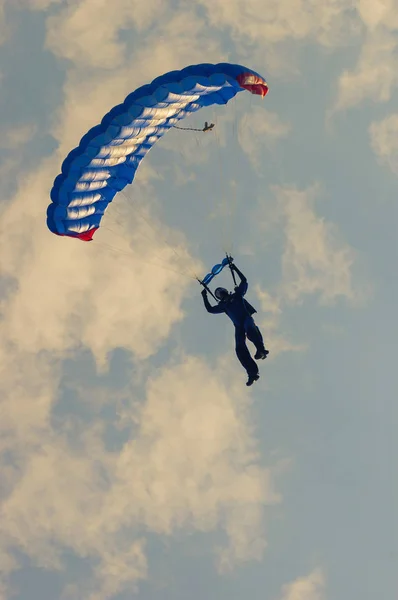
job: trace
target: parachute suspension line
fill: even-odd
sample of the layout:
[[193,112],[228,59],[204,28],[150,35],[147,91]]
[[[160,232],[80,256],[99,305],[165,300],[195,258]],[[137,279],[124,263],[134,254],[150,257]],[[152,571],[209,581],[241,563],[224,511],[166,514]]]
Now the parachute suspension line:
[[[190,279],[198,280],[198,277],[193,271],[191,275],[186,271],[181,271],[174,269],[168,265],[166,266],[164,259],[158,254],[154,254],[154,258],[158,260],[159,263],[145,259],[140,256],[139,257],[140,262],[169,271]],[[126,250],[101,240],[101,241],[97,239],[93,240],[91,245],[104,248],[120,255],[127,256],[131,258],[134,253],[133,249]],[[102,225],[101,229],[106,230],[119,237],[120,239],[120,233],[116,231],[107,225]],[[113,216],[108,213],[107,217],[107,221],[112,220],[116,226],[120,227],[121,223],[116,220]],[[149,242],[153,243],[153,238],[143,231],[141,233]],[[113,206],[117,214],[123,219],[124,217],[120,210]],[[127,201],[127,206],[131,207],[131,203],[122,191],[123,195]],[[140,212],[139,214],[145,221],[149,225],[148,221],[147,221]],[[168,245],[174,250],[166,240],[163,241]],[[156,233],[153,227],[151,227],[152,233]]]
[[238,201],[237,194],[237,183],[235,179],[233,179],[230,184],[231,190],[231,198],[229,204],[229,209],[230,207],[228,218],[229,230],[228,228],[227,240],[229,241],[223,250],[228,254],[233,254],[234,248],[234,238],[236,233],[235,229],[234,224],[236,220],[237,206]]
[[[276,179],[277,184],[281,185],[285,185],[287,180],[286,177],[286,164],[284,160],[281,160],[280,156],[276,150],[278,142],[276,138],[274,142],[271,137],[269,142],[265,147],[265,159],[269,168],[270,173],[272,178]],[[250,107],[250,114],[252,114],[253,97],[252,95],[248,98]],[[272,184],[269,176],[268,181]],[[269,189],[270,185],[265,186]],[[245,115],[246,119],[247,121],[247,115]],[[260,135],[256,134],[258,136]]]
[[221,146],[220,139],[218,133],[218,117],[214,108],[213,109],[214,118],[216,125],[215,138],[217,148],[216,149],[219,175],[220,185],[221,201],[219,205],[221,209],[222,225],[221,233],[222,241],[222,245],[224,249],[227,247],[225,220],[226,216],[227,201],[225,187],[224,171],[223,168],[221,154]]
[[211,294],[211,295],[217,303],[219,302],[215,295],[214,294],[206,284],[197,277],[194,278],[199,282],[199,284],[203,286],[204,290],[205,288],[207,292]]
[[[278,138],[273,141],[271,137],[271,143],[266,146],[265,150],[266,154],[265,154],[268,166],[270,167],[270,171],[272,171],[272,175],[277,181],[278,185],[285,185],[287,180],[286,175],[286,162],[280,159],[276,150],[276,146],[278,143]],[[250,108],[250,114],[252,109],[253,97],[251,94],[249,98]]]
[[[102,225],[101,228],[109,231],[116,236],[120,238],[120,232],[115,231],[107,225]],[[117,221],[114,217],[108,213],[107,216],[107,222],[111,218],[115,224],[119,227],[121,227],[121,223]],[[145,231],[139,232],[153,245],[153,238],[148,235]],[[154,257],[161,262],[164,262],[164,259],[157,253],[153,253]],[[113,249],[125,254],[129,254],[128,252],[119,248],[115,248],[117,247],[113,245]],[[123,216],[120,211],[113,205],[113,209],[123,220]],[[109,244],[108,247],[112,247]]]
[[[236,182],[233,178],[229,184],[226,181],[221,152],[221,142],[217,132],[216,131],[215,136],[217,145],[218,163],[220,181],[221,195],[222,193],[221,204],[222,226],[222,249],[227,255],[232,253],[233,242],[232,237],[233,230],[232,223],[232,219],[233,215],[236,211]],[[236,96],[232,101],[235,108],[235,122],[236,120]],[[217,116],[215,112],[215,108],[213,108],[216,124],[218,128]],[[234,175],[237,171],[233,164],[230,168],[234,168]],[[230,197],[232,197],[232,201],[231,203]]]
[[[204,183],[205,178],[199,176],[195,178],[195,186],[201,198],[206,199],[210,199],[212,193],[213,195],[215,189],[206,187]],[[197,223],[201,222],[202,224],[204,219],[208,218],[208,214],[204,214],[195,207],[202,207],[204,203],[193,203],[190,208],[190,212]],[[195,140],[198,150],[199,155],[201,156],[203,151],[208,152],[203,142],[203,137],[195,133]],[[184,154],[182,149],[175,150],[181,158],[182,164],[186,161],[186,156]],[[214,209],[214,205],[212,208]]]
[[[125,256],[131,256],[134,251],[129,247],[129,252],[127,249],[123,249],[107,242],[100,240],[96,239],[91,241],[95,242],[97,246],[98,245],[111,250]],[[119,236],[119,234],[107,225],[102,225],[101,229],[108,231],[117,236]],[[158,255],[154,255],[156,259],[162,260]]]
[[[213,194],[212,189],[209,193],[209,189],[205,187],[203,177],[195,177],[195,186],[198,190],[201,198],[206,199],[211,198],[210,194]],[[196,134],[195,139],[198,150],[200,157],[205,148],[202,142],[202,137]],[[203,219],[207,216],[208,219],[208,214],[206,215],[200,214],[197,210],[196,212],[197,218],[203,222]],[[181,150],[178,150],[183,162],[185,160],[185,156]],[[193,206],[197,206],[194,202]],[[191,210],[192,212],[192,206]]]
[[[172,250],[178,260],[182,259],[175,249],[168,241],[162,238],[159,238],[158,233],[153,226],[138,208],[136,204],[135,204],[134,208],[131,203],[130,205],[131,207],[139,216],[146,224],[150,230],[154,233],[155,238],[159,239]],[[127,200],[129,200],[128,196],[123,191],[121,192]],[[155,240],[149,240],[153,242]]]
[[237,109],[236,96],[232,99],[233,111],[232,138],[232,144],[231,144],[234,156],[232,163],[233,177],[230,182],[230,200],[229,204],[228,227],[227,239],[229,240],[229,245],[223,248],[227,255],[231,255],[233,252],[233,248],[235,229],[235,221],[237,210],[237,181],[236,179],[238,171],[238,161],[237,159],[240,146],[239,145],[237,121]]
[[[209,197],[209,191],[204,184],[205,177],[197,176],[199,177],[194,176],[194,183],[195,187],[199,192],[201,198],[208,199]],[[201,205],[197,203],[192,203],[190,207],[190,212],[194,218],[198,220],[197,222],[202,221],[203,223],[203,213],[196,209],[196,207]],[[199,155],[201,155],[205,148],[202,142],[203,137],[196,134],[192,137],[194,137],[196,145],[197,146]],[[187,164],[187,156],[183,153],[184,148],[180,146],[180,148],[175,151],[180,156],[181,160],[181,164]]]
[[237,286],[236,277],[235,278],[235,273],[232,267],[232,260],[231,256],[226,253],[226,257],[228,261],[228,265],[231,273],[234,285]]
[[[140,217],[146,224],[150,230],[152,230],[157,240],[161,240],[164,244],[168,246],[171,251],[172,251],[179,262],[183,259],[181,257],[176,250],[163,236],[159,236],[159,233],[143,214],[138,208],[136,204],[133,208],[131,201],[122,189],[120,193],[125,197],[131,207]],[[180,272],[187,276],[191,277],[194,275],[189,274],[185,269]]]
[[[191,279],[198,279],[194,276],[177,270],[171,267],[160,264],[144,259],[140,255],[139,261],[152,266],[172,272],[181,276],[190,278]],[[133,253],[121,249],[111,245],[104,242],[101,242],[97,240],[92,240],[91,246],[94,245],[110,250],[118,254],[128,256],[131,258]]]

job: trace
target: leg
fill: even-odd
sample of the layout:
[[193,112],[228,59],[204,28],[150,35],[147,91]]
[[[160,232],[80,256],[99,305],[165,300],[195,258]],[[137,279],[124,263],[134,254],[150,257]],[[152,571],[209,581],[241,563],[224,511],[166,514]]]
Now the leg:
[[246,335],[244,327],[235,327],[235,348],[238,359],[247,372],[249,378],[258,378],[258,367],[256,363],[252,357],[247,347],[246,342]]
[[257,352],[255,357],[256,359],[261,358],[265,358],[268,353],[269,352],[265,349],[262,335],[259,329],[255,323],[252,317],[248,317],[245,322],[245,329],[248,339],[255,345]]

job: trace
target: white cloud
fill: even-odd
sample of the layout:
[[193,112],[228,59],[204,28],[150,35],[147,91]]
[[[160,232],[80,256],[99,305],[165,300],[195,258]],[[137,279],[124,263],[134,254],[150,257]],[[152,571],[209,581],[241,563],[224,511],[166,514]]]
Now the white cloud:
[[[134,391],[145,379],[135,376],[125,402],[114,419],[102,418],[98,407],[117,402],[117,392],[101,390],[100,396],[71,387],[89,415],[84,422],[78,410],[61,420],[56,419],[64,360],[83,348],[91,352],[99,368],[106,367],[109,353],[118,346],[133,354],[139,373],[152,372],[148,359],[168,337],[173,326],[182,318],[181,303],[190,282],[173,271],[195,268],[183,235],[165,228],[154,216],[157,201],[150,181],[155,175],[143,164],[134,186],[133,211],[122,198],[109,212],[91,244],[54,236],[46,228],[45,211],[52,182],[67,151],[76,146],[82,134],[136,86],[169,69],[202,60],[205,45],[209,60],[220,58],[218,41],[211,40],[202,20],[186,9],[160,20],[156,2],[141,4],[136,11],[130,2],[102,3],[87,1],[70,3],[48,22],[48,45],[55,53],[73,62],[64,87],[65,99],[53,117],[53,134],[60,144],[55,157],[37,164],[31,173],[17,173],[18,189],[12,201],[3,207],[0,220],[1,273],[7,282],[11,281],[1,305],[0,338],[0,459],[3,473],[0,512],[0,564],[5,573],[18,569],[14,548],[30,557],[34,565],[52,570],[65,569],[63,549],[88,563],[86,579],[78,586],[86,600],[104,599],[145,579],[148,569],[144,531],[171,537],[176,531],[222,532],[227,542],[218,552],[219,569],[227,569],[242,561],[261,558],[265,545],[262,526],[264,505],[278,502],[270,470],[261,468],[241,386],[221,362],[215,372],[194,356],[175,361],[173,366],[154,369],[140,397]],[[126,59],[118,34],[126,23],[138,29],[149,26],[156,15],[156,24],[131,59]],[[106,427],[123,427],[132,431],[120,450],[108,451],[105,442]],[[9,148],[25,143],[34,132],[28,126],[3,139]],[[158,262],[159,253],[166,268],[153,271],[147,262]],[[64,598],[78,597],[76,588],[66,585]],[[149,218],[156,231],[147,241]],[[161,241],[162,236],[168,238],[179,255]],[[45,9],[50,3],[36,1],[33,7]],[[113,69],[100,75],[95,69],[104,67]],[[147,220],[137,218],[136,204]],[[110,232],[116,219],[118,237]]]
[[[69,59],[78,70],[90,68],[113,69],[128,63],[136,81],[142,79],[141,83],[146,83],[163,72],[169,70],[183,67],[192,62],[203,62],[203,47],[206,46],[206,59],[211,62],[213,56],[216,61],[222,59],[219,47],[219,41],[208,31],[202,18],[197,14],[194,7],[187,10],[185,6],[176,11],[170,3],[159,0],[150,0],[146,2],[131,2],[131,0],[116,0],[112,3],[101,0],[84,0],[66,8],[57,15],[49,18],[47,24],[47,45],[55,54]],[[121,31],[135,29],[136,43],[134,50],[134,61],[126,51],[127,46],[120,38]],[[130,89],[134,89],[130,80]]]
[[[45,215],[49,189],[64,154],[78,143],[81,135],[131,90],[167,70],[195,62],[223,60],[218,29],[214,29],[193,9],[169,10],[171,4],[153,0],[146,2],[86,0],[63,3],[58,13],[47,21],[49,50],[73,63],[64,87],[64,100],[53,120],[53,132],[60,145],[57,154],[23,178],[13,201],[2,210],[0,231],[3,276],[15,282],[3,300],[0,327],[0,444],[3,495],[0,510],[0,564],[5,573],[19,568],[12,548],[30,556],[34,564],[51,570],[64,569],[63,548],[88,563],[86,580],[65,588],[63,598],[103,599],[135,585],[149,574],[145,531],[164,537],[183,531],[223,533],[226,546],[217,549],[219,570],[227,570],[244,561],[261,559],[267,542],[263,533],[264,506],[280,501],[273,484],[273,470],[261,467],[242,383],[221,360],[214,370],[203,361],[191,356],[176,359],[165,367],[154,367],[148,359],[168,337],[174,325],[183,317],[180,304],[189,287],[172,269],[188,270],[194,262],[187,252],[184,237],[167,229],[153,217],[156,200],[151,182],[156,175],[144,162],[135,183],[134,202],[150,217],[157,231],[175,242],[180,259],[159,240],[146,242],[147,227],[120,197],[116,214],[110,211],[91,245],[55,237],[46,230]],[[277,216],[287,238],[283,256],[283,283],[274,294],[256,289],[266,318],[260,324],[272,354],[301,349],[279,334],[283,302],[298,302],[307,294],[318,293],[323,301],[333,301],[339,296],[354,299],[351,268],[355,256],[333,225],[319,218],[313,206],[316,190],[277,189]],[[359,31],[352,2],[269,2],[233,0],[228,4],[203,0],[212,26],[230,29],[241,50],[254,42],[262,64],[268,45],[307,39],[326,45],[337,45]],[[151,376],[146,380],[135,375],[121,407],[119,391],[71,386],[88,415],[85,422],[78,411],[55,423],[64,358],[71,357],[82,347],[91,351],[99,367],[106,366],[108,353],[121,346],[134,355],[138,372]],[[262,146],[286,136],[290,128],[275,113],[254,108],[254,119],[239,133],[242,146],[255,161]],[[320,600],[324,576],[316,570],[309,576],[285,586],[282,600]],[[120,450],[107,450],[104,437],[108,426],[130,431]],[[17,148],[35,132],[28,125],[2,139],[8,148]],[[384,17],[381,7],[377,17],[362,3],[367,22],[376,28]],[[134,30],[136,48],[129,55],[126,37],[120,35],[125,28]],[[98,407],[118,404],[117,417],[105,420]],[[167,269],[154,272],[144,261],[157,262],[160,253]],[[32,0],[30,8],[48,9],[52,0]],[[105,228],[113,228],[112,219],[116,219],[120,240]],[[106,244],[117,247],[114,254]]]
[[9,127],[2,131],[1,130],[0,143],[0,147],[5,149],[15,151],[20,150],[21,146],[29,142],[33,138],[37,131],[37,126],[31,123],[26,123],[10,128]]
[[396,4],[395,0],[358,0],[357,4],[357,9],[366,27],[371,31],[382,25],[387,27],[392,30],[398,27],[398,17],[396,9]]
[[[345,43],[352,45],[353,40],[364,41],[358,64],[351,70],[345,69],[339,78],[336,103],[332,112],[356,105],[367,97],[381,101],[389,99],[396,82],[395,32],[398,27],[394,0],[333,0],[322,4],[314,0],[301,0],[297,2],[268,0],[265,6],[263,0],[232,0],[227,4],[221,0],[201,0],[189,10],[182,6],[177,12],[171,4],[155,0],[137,4],[127,0],[116,0],[111,4],[102,0],[84,0],[70,4],[48,20],[47,46],[57,55],[71,60],[76,68],[114,69],[130,62],[126,43],[120,35],[121,31],[134,29],[139,41],[135,50],[134,69],[147,81],[154,65],[158,65],[153,77],[167,69],[181,67],[195,60],[203,61],[203,47],[206,47],[206,60],[222,60],[218,29],[228,29],[242,57],[255,57],[255,63],[264,64],[264,51],[267,51],[266,70],[274,70],[284,63],[294,69],[295,55],[292,51],[295,42],[303,40],[338,49]],[[206,22],[196,9],[202,5],[206,10]],[[142,32],[146,32],[145,37],[139,37]]]
[[[115,62],[119,67],[98,73],[93,67],[97,66],[91,55],[96,47],[89,43],[92,27],[91,21],[82,21],[81,43],[78,50],[74,50],[75,41],[68,28],[65,51],[73,62],[73,67],[68,73],[64,89],[65,100],[53,120],[53,135],[61,142],[59,150],[60,159],[72,148],[76,146],[81,136],[91,127],[95,126],[113,106],[122,102],[126,95],[141,85],[148,83],[154,78],[170,70],[182,68],[188,64],[203,61],[203,46],[207,48],[206,59],[217,61],[223,58],[218,41],[212,40],[204,26],[203,20],[190,11],[182,10],[177,13],[172,13],[165,18],[157,20],[150,32],[143,37],[142,41],[134,51],[133,56]],[[117,13],[114,4],[106,3],[112,13],[104,16],[106,24],[116,39],[122,25],[113,13]],[[68,21],[68,16],[60,14],[58,27],[62,29]],[[49,18],[48,32],[57,31]],[[106,52],[106,37],[101,47],[101,52]],[[93,4],[90,0],[87,4],[91,11]],[[141,166],[138,175],[142,176],[143,169]],[[135,19],[140,13],[133,11]],[[167,138],[162,142],[164,147],[167,142]],[[119,47],[118,53],[122,56],[122,51]],[[55,46],[54,52],[59,52]],[[113,55],[109,49],[109,56]]]
[[15,177],[18,172],[18,169],[20,165],[20,161],[19,157],[13,154],[3,160],[0,165],[0,192],[4,200],[8,195],[9,188],[15,181]]
[[319,192],[318,185],[304,191],[291,188],[274,187],[281,219],[284,223],[285,243],[282,259],[283,280],[280,292],[287,301],[294,302],[300,302],[303,296],[318,293],[322,302],[327,303],[332,302],[339,297],[344,297],[352,302],[356,296],[352,281],[352,268],[355,258],[355,252],[349,245],[342,241],[336,226],[317,216],[313,207],[315,199]]
[[393,90],[398,81],[398,62],[396,57],[397,41],[395,34],[386,27],[379,27],[373,33],[368,35],[362,47],[359,59],[355,68],[351,70],[345,70],[339,78],[337,97],[334,110],[340,110],[354,107],[367,98],[375,102],[385,102],[390,100]]
[[20,167],[24,159],[24,146],[33,139],[37,131],[37,127],[33,124],[28,123],[12,127],[4,128],[0,133],[0,148],[5,156],[1,162],[0,167],[0,193],[4,199],[10,195],[10,188],[12,189],[15,183],[16,177],[18,176]]
[[[107,353],[116,346],[124,346],[141,357],[149,356],[167,336],[173,324],[183,317],[178,305],[189,284],[178,272],[191,275],[198,264],[187,255],[185,238],[179,233],[169,231],[157,221],[150,207],[156,207],[154,192],[148,182],[154,175],[145,163],[141,166],[134,185],[134,202],[124,201],[121,193],[116,206],[107,212],[103,225],[92,243],[85,244],[51,235],[45,224],[45,207],[52,182],[66,153],[73,147],[88,128],[96,124],[110,107],[123,99],[133,86],[132,80],[143,72],[130,67],[115,70],[105,76],[89,76],[82,80],[73,70],[65,83],[65,103],[57,110],[53,132],[60,145],[56,156],[30,174],[25,173],[14,201],[4,208],[1,223],[4,269],[3,275],[18,278],[18,289],[14,290],[12,299],[4,309],[6,336],[17,341],[27,351],[41,348],[64,352],[83,343],[93,351],[99,364],[105,365]],[[2,143],[8,147],[15,147],[33,136],[34,129],[28,125],[8,132]],[[183,20],[176,32],[184,41],[190,31],[183,33]],[[116,235],[107,229],[114,228],[113,218],[118,221]],[[147,263],[161,264],[165,269],[156,269]],[[171,240],[171,247],[164,244],[163,237]],[[88,31],[92,24],[84,23]],[[172,50],[171,36],[168,43]],[[114,253],[109,245],[117,249]]]
[[7,24],[5,12],[5,0],[0,0],[0,44],[4,42],[6,40],[7,36]]
[[233,0],[227,3],[222,0],[200,0],[207,9],[209,21],[213,25],[220,28],[229,28],[234,39],[242,43],[255,42],[265,46],[291,40],[311,39],[326,45],[339,45],[351,35],[357,31],[357,21],[352,14],[355,3],[348,0],[333,0],[326,3],[320,3],[315,0],[300,0],[293,3],[288,0],[269,0],[265,2],[261,0]]
[[393,172],[398,174],[398,113],[392,114],[382,120],[373,122],[370,127],[369,131],[371,142],[371,146],[380,163],[388,165]]
[[287,585],[283,586],[281,600],[324,600],[325,596],[325,577],[321,569],[315,569],[312,573],[305,577],[299,578]]
[[261,314],[264,315],[258,323],[263,335],[265,346],[270,349],[270,353],[269,360],[273,360],[277,356],[285,352],[294,351],[303,351],[307,348],[302,344],[296,344],[288,340],[281,331],[281,324],[283,313],[283,298],[273,295],[257,286],[255,291],[260,302],[261,310]]
[[[5,209],[0,226],[2,242],[3,275],[17,279],[18,285],[4,311],[4,320],[1,326],[4,336],[26,351],[38,351],[42,349],[64,352],[82,343],[93,351],[99,364],[104,364],[108,351],[117,346],[125,346],[141,358],[150,355],[168,334],[172,325],[183,316],[178,306],[190,280],[167,268],[185,272],[195,264],[182,245],[177,258],[171,248],[158,241],[140,237],[140,231],[148,225],[134,219],[134,211],[128,213],[124,222],[117,226],[120,239],[106,231],[107,223],[105,219],[103,232],[99,231],[93,242],[84,244],[78,241],[55,236],[47,230],[42,199],[47,197],[50,178],[54,171],[54,161],[42,170],[26,177],[15,200]],[[147,266],[147,261],[166,265],[164,269]],[[140,239],[140,245],[130,246],[128,240]],[[107,244],[116,245],[116,252],[109,251]],[[157,258],[160,252],[163,257],[163,264]],[[153,224],[158,222],[152,217]]]
[[359,0],[355,3],[357,12],[361,20],[364,36],[364,40],[357,64],[354,68],[344,70],[338,80],[338,92],[334,110],[340,110],[354,107],[366,99],[378,102],[385,102],[389,100],[398,82],[397,71],[398,64],[396,55],[397,43],[398,17],[396,4],[395,0]]
[[148,0],[144,2],[131,2],[131,0],[115,0],[111,3],[104,0],[82,0],[84,1],[70,3],[58,15],[48,18],[47,46],[57,55],[71,60],[78,68],[83,69],[89,67],[113,69],[121,65],[125,59],[125,45],[119,38],[120,31],[124,29],[128,30],[134,27],[138,29],[149,28],[153,21],[161,18],[166,4],[159,0]]
[[[0,508],[0,537],[5,566],[14,571],[12,548],[17,548],[32,559],[35,565],[52,570],[65,569],[62,552],[65,548],[79,558],[96,562],[89,581],[81,582],[95,592],[90,598],[107,598],[146,577],[147,565],[144,530],[167,537],[182,529],[204,532],[224,530],[228,541],[226,547],[220,550],[220,568],[225,569],[245,560],[261,558],[265,545],[263,526],[264,505],[279,502],[279,497],[273,489],[272,471],[258,466],[258,454],[248,418],[248,404],[233,376],[227,377],[221,362],[214,372],[201,360],[190,356],[158,371],[147,382],[145,400],[137,405],[138,397],[130,398],[130,426],[136,431],[118,452],[106,450],[103,437],[106,422],[94,414],[89,422],[80,422],[77,414],[55,426],[51,418],[58,368],[53,356],[43,355],[41,359],[28,354],[13,355],[7,366],[14,362],[14,367],[1,382],[3,415],[8,417],[1,420],[3,461],[12,459],[7,491]],[[123,427],[129,425],[125,413]],[[114,402],[111,392],[107,402]],[[78,401],[84,403],[84,392]],[[17,372],[16,365],[25,367]]]

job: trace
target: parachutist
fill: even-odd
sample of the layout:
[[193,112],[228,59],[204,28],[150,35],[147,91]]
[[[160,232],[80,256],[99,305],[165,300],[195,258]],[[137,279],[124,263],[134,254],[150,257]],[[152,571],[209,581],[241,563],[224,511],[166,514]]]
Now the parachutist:
[[215,290],[215,296],[219,302],[216,306],[212,306],[209,302],[206,289],[202,290],[202,295],[205,307],[208,312],[214,314],[225,313],[232,321],[235,327],[235,350],[238,359],[248,374],[248,380],[246,385],[250,386],[259,379],[259,371],[258,366],[252,357],[246,343],[246,338],[250,340],[255,346],[257,351],[254,357],[256,360],[265,359],[270,352],[265,348],[261,332],[255,322],[252,315],[257,312],[244,297],[247,291],[248,287],[247,279],[231,260],[229,264],[234,273],[238,275],[240,279],[240,284],[235,289],[233,293],[229,293],[225,288],[219,287]]
[[215,126],[215,124],[214,123],[210,123],[210,124],[206,121],[202,130],[204,132],[206,132],[212,130]]

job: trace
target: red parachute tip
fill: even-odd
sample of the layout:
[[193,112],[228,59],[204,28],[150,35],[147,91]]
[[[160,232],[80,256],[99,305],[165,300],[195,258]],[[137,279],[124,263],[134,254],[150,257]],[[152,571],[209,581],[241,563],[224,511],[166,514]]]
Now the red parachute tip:
[[53,233],[58,236],[61,237],[69,237],[73,239],[79,239],[82,241],[92,241],[92,239],[95,233],[98,229],[98,227],[79,234],[73,233],[75,234],[71,234],[59,233],[54,231]]
[[237,78],[237,80],[240,86],[245,89],[256,95],[266,96],[269,90],[268,85],[264,79],[251,73],[241,73]]
[[82,233],[78,234],[72,237],[75,237],[83,241],[92,241],[92,239],[95,233],[98,229],[98,227],[96,228],[94,228]]

